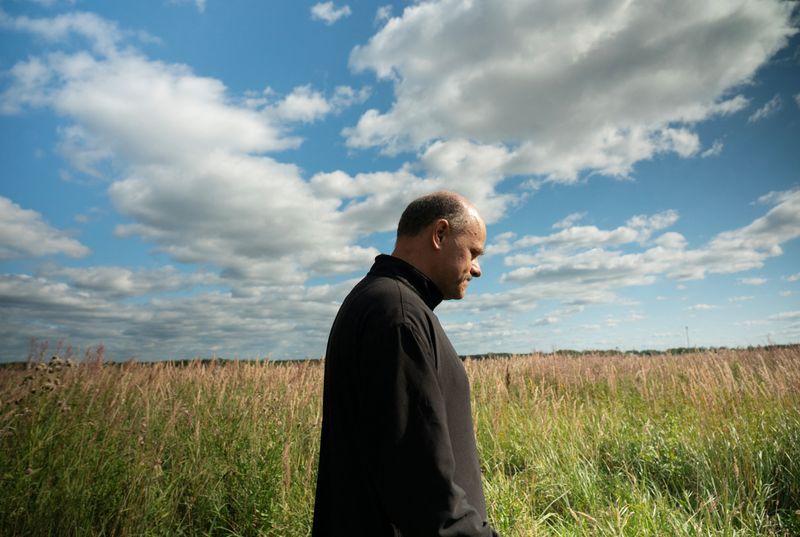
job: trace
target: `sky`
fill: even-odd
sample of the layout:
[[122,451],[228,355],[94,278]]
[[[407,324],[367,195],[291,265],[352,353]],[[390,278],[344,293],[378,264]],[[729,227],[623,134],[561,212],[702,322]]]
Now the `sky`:
[[80,0],[0,0],[0,361],[25,360],[33,341],[81,350],[102,343],[110,359],[320,358],[338,305],[380,253],[392,253],[397,218],[410,200],[434,190],[455,190],[472,200],[487,222],[488,236],[481,277],[472,281],[466,299],[442,303],[436,311],[460,355],[569,349],[663,349],[688,346],[742,346],[800,342],[800,7],[788,1],[686,0],[526,0],[341,1],[143,0],[135,2]]

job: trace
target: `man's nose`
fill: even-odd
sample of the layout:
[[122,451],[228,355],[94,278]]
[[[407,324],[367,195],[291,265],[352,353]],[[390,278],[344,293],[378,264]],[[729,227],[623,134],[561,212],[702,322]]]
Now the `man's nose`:
[[470,269],[470,273],[472,277],[480,277],[481,275],[481,271],[479,263],[476,261],[472,261],[471,267]]

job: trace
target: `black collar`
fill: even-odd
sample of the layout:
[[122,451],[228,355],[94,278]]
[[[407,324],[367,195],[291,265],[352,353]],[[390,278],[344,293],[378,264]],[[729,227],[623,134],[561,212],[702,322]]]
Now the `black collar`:
[[398,258],[389,255],[381,254],[375,258],[375,262],[368,275],[390,277],[404,282],[416,292],[421,297],[428,307],[432,310],[443,300],[443,296],[435,284],[424,274],[412,265]]

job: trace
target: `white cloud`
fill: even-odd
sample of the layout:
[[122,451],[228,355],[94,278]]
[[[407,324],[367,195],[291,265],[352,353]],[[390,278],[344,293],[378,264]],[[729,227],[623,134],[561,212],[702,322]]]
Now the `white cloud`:
[[788,311],[769,316],[769,320],[776,321],[800,321],[800,311]]
[[337,86],[330,101],[332,106],[335,111],[340,111],[353,105],[363,103],[371,96],[371,89],[368,87],[363,87],[357,91],[348,86]]
[[[108,190],[115,207],[133,222],[117,227],[119,237],[139,236],[154,243],[178,262],[218,265],[227,277],[299,283],[318,271],[328,274],[365,268],[378,251],[355,245],[360,233],[368,233],[338,210],[341,199],[318,199],[295,165],[278,163],[263,153],[297,146],[299,139],[288,136],[284,121],[310,121],[367,97],[367,92],[338,87],[329,102],[308,87],[298,88],[269,112],[238,105],[220,81],[195,75],[185,66],[151,61],[133,52],[114,51],[105,58],[82,52],[31,58],[12,69],[12,84],[1,97],[4,110],[46,105],[74,123],[62,130],[61,151],[82,171],[99,175],[98,163],[111,159],[117,171]],[[393,190],[390,194],[402,205],[411,199]],[[361,202],[364,209],[380,202],[372,198]]]
[[754,296],[735,296],[737,297],[732,297],[727,300],[730,302],[740,302],[749,301],[754,299]]
[[0,196],[0,261],[32,256],[36,257],[55,254],[62,254],[72,257],[81,257],[90,253],[88,248],[62,231],[53,228],[42,219],[42,215],[32,210],[24,209],[6,197]]
[[[336,87],[332,96],[328,99],[320,92],[314,89],[309,85],[295,87],[291,93],[275,104],[266,106],[264,110],[266,114],[284,122],[296,122],[310,123],[320,119],[331,113],[338,113],[350,106],[362,103],[369,98],[371,91],[369,87],[364,87],[357,91],[348,86],[340,86]],[[271,90],[266,90],[266,94],[271,94]],[[262,103],[267,104],[266,98]]]
[[184,273],[169,265],[154,269],[135,272],[128,268],[116,266],[96,266],[81,268],[60,267],[55,265],[48,265],[42,268],[41,274],[47,278],[66,278],[71,287],[80,291],[89,291],[105,297],[113,298],[139,296],[155,293],[185,289],[198,285],[204,285],[220,283],[220,279],[215,275],[207,273]]
[[344,5],[341,7],[336,7],[332,1],[321,2],[312,6],[311,11],[312,19],[323,21],[326,25],[331,25],[340,19],[351,14],[351,10],[348,5]]
[[[4,108],[50,107],[73,124],[63,128],[60,148],[78,170],[110,180],[108,194],[116,209],[131,222],[116,227],[118,237],[140,236],[179,263],[197,263],[219,268],[226,279],[266,283],[301,284],[311,277],[366,269],[378,250],[358,245],[359,240],[377,231],[392,230],[403,207],[414,197],[436,189],[454,189],[473,200],[488,222],[496,221],[515,196],[494,193],[509,152],[501,146],[475,145],[461,139],[431,144],[420,156],[421,177],[405,167],[393,172],[348,175],[339,171],[319,173],[306,182],[297,166],[282,163],[264,154],[298,146],[300,140],[289,135],[287,122],[311,122],[369,98],[369,88],[337,87],[328,98],[309,86],[300,86],[279,100],[271,90],[237,99],[219,80],[196,75],[186,66],[152,61],[131,50],[113,50],[106,56],[83,52],[32,57],[12,68],[12,83],[0,100]],[[111,160],[113,173],[99,166]]]
[[25,106],[41,106],[47,103],[50,97],[46,90],[54,75],[53,71],[40,58],[32,58],[27,61],[15,64],[8,72],[9,77],[13,79],[13,85],[0,95],[0,113],[8,115],[21,112]]
[[800,106],[800,93],[794,95],[794,99],[799,108]]
[[308,123],[313,121],[328,114],[331,109],[330,105],[320,92],[311,89],[311,85],[301,86],[296,88],[275,107],[275,113],[281,119],[288,121],[299,121]]
[[709,110],[712,115],[728,116],[736,113],[748,107],[750,102],[747,98],[742,95],[737,95],[736,97],[719,102],[711,107]]
[[561,322],[560,318],[556,316],[551,315],[547,316],[537,319],[533,324],[535,326],[545,326],[557,324]]
[[375,24],[379,24],[390,19],[392,15],[392,5],[384,5],[377,8],[374,21],[375,21]]
[[[49,279],[18,275],[0,275],[0,313],[5,321],[0,326],[0,340],[11,344],[3,349],[6,356],[24,360],[26,342],[18,334],[28,334],[34,324],[38,327],[37,336],[52,341],[63,340],[77,347],[104,343],[118,360],[134,356],[146,359],[160,359],[206,357],[222,353],[222,357],[304,357],[310,348],[324,348],[324,340],[339,303],[354,282],[348,281],[335,285],[249,287],[246,293],[208,292],[187,297],[153,298],[145,302],[125,303],[113,299],[119,290],[126,292],[126,284],[121,284],[113,278],[94,280],[80,287]],[[146,280],[152,280],[144,288],[154,288],[153,277],[162,270],[132,275],[133,291]],[[105,267],[96,274],[114,272]],[[88,277],[95,269],[88,269],[84,275]],[[237,355],[226,354],[236,348]]]
[[786,277],[786,280],[790,282],[800,281],[800,273],[796,273],[792,275]]
[[759,286],[765,284],[768,280],[764,278],[758,277],[749,277],[747,278],[740,278],[736,281],[742,285]]
[[717,307],[719,306],[700,303],[691,306],[687,308],[687,310],[692,311],[707,311],[715,309],[719,308]]
[[779,294],[782,297],[788,297],[793,295],[793,291],[787,290],[783,290],[785,291],[780,291]]
[[[576,226],[563,229],[548,236],[521,236],[506,235],[487,249],[497,254],[504,254],[504,264],[511,269],[501,276],[501,281],[515,285],[518,301],[527,296],[530,301],[550,299],[591,303],[620,301],[614,292],[621,288],[650,284],[662,277],[680,280],[701,279],[710,273],[733,273],[760,268],[766,258],[782,255],[781,243],[800,237],[800,191],[795,190],[773,194],[771,201],[777,204],[765,214],[742,228],[719,233],[701,248],[689,249],[683,235],[669,231],[650,240],[651,234],[675,222],[678,214],[667,211],[650,216],[642,215],[631,218],[624,226],[608,231],[591,226]],[[636,243],[646,248],[640,252],[621,252],[620,247]],[[743,282],[758,283],[742,277]]]
[[721,141],[717,140],[709,148],[702,152],[700,156],[703,158],[715,157],[720,155],[725,145]]
[[762,326],[769,323],[765,320],[744,320],[746,321],[736,322],[735,325],[740,326],[744,326],[750,328],[756,326]]
[[[93,138],[92,151],[102,142],[104,151],[112,151],[124,159],[160,162],[206,155],[220,149],[241,152],[273,151],[296,146],[299,140],[284,137],[279,125],[271,124],[256,112],[230,104],[226,88],[218,80],[196,76],[185,66],[151,61],[134,54],[116,54],[106,59],[97,59],[85,53],[71,55],[53,54],[43,59],[35,57],[12,68],[13,83],[2,96],[3,108],[22,105],[49,106],[78,122],[83,136]],[[31,85],[29,78],[17,76],[16,71],[42,71]]]
[[581,220],[586,217],[586,212],[581,212],[579,213],[572,213],[568,215],[563,219],[553,224],[552,227],[555,229],[561,229],[573,227],[575,223]]
[[779,111],[782,105],[782,101],[779,95],[776,94],[773,98],[757,110],[748,118],[748,122],[752,123],[760,121],[769,117]]
[[[308,277],[366,270],[377,251],[358,245],[375,230],[390,231],[404,205],[418,194],[441,188],[457,189],[475,201],[488,222],[496,222],[520,197],[496,192],[508,172],[525,168],[531,141],[436,135],[415,146],[420,162],[393,171],[351,174],[338,170],[315,174],[307,181],[296,166],[279,162],[272,153],[295,147],[302,141],[290,132],[294,123],[317,121],[369,98],[369,89],[337,88],[331,93],[300,85],[284,97],[269,93],[234,95],[218,80],[198,75],[186,66],[153,61],[122,45],[129,34],[117,30],[87,52],[43,55],[18,63],[9,73],[10,86],[0,99],[3,112],[17,112],[33,107],[50,107],[67,122],[61,130],[60,150],[78,170],[106,178],[112,203],[129,222],[116,230],[119,237],[140,236],[177,262],[198,263],[204,268],[196,275],[169,267],[135,271],[121,267],[45,267],[37,277],[0,277],[0,313],[15,320],[0,328],[5,341],[35,320],[52,329],[54,340],[69,335],[155,357],[166,342],[186,355],[206,355],[221,347],[288,357],[316,345],[321,348],[337,303],[353,283],[331,286],[308,286]],[[764,202],[777,206],[762,218],[699,250],[688,250],[686,238],[676,232],[663,232],[679,218],[674,211],[631,217],[625,224],[610,230],[563,221],[558,233],[543,237],[497,237],[496,254],[508,253],[514,270],[545,268],[531,278],[505,278],[515,286],[501,292],[470,296],[457,307],[481,311],[529,311],[542,299],[560,301],[565,307],[547,315],[564,319],[570,308],[622,300],[614,292],[621,287],[646,284],[662,277],[703,277],[708,273],[754,269],[795,235],[794,194],[776,193]],[[582,152],[562,168],[566,175],[591,161],[590,169],[625,170],[631,156],[671,150],[685,156],[699,153],[701,145],[692,127],[671,121],[652,127],[603,131],[609,151],[588,159]],[[747,104],[741,97],[720,101],[715,94],[695,116],[732,113]],[[505,320],[489,325],[499,341],[523,341],[526,336]],[[150,294],[208,285],[229,290],[202,292],[191,297],[145,298]],[[555,170],[558,163],[547,155],[538,169]],[[476,336],[463,324],[462,341]],[[120,302],[119,297],[141,297],[135,301]],[[153,345],[141,347],[146,335]],[[396,17],[385,28],[401,23]]]
[[25,16],[13,17],[5,13],[0,6],[0,27],[33,34],[52,43],[63,42],[75,35],[82,37],[89,41],[93,49],[96,53],[108,56],[116,54],[120,43],[128,36],[133,35],[145,41],[151,41],[155,38],[144,32],[124,32],[119,29],[117,24],[92,13],[82,12],[65,13],[51,18],[32,18]]
[[620,176],[628,175],[636,162],[667,151],[686,157],[697,154],[701,145],[693,126],[708,117],[740,111],[748,102],[742,96],[725,97],[750,79],[758,67],[785,44],[793,31],[790,20],[792,6],[778,1],[738,4],[727,2],[662,2],[645,6],[620,0],[581,6],[580,10],[563,3],[510,1],[472,2],[461,0],[444,0],[413,4],[350,55],[350,64],[355,71],[372,70],[380,78],[394,82],[395,100],[389,111],[368,110],[355,127],[344,130],[349,147],[377,146],[388,152],[420,148],[436,140],[468,139],[477,144],[505,144],[512,157],[503,169],[508,173],[538,174],[552,180],[573,181],[585,170]]
[[[512,248],[525,248],[533,246],[547,246],[555,248],[598,247],[606,245],[618,245],[635,242],[643,243],[649,240],[653,232],[663,229],[672,225],[677,221],[678,215],[676,211],[671,210],[649,216],[639,215],[630,218],[625,225],[609,231],[601,230],[594,226],[570,226],[570,222],[575,222],[581,218],[583,214],[573,214],[552,226],[562,231],[546,236],[524,236],[513,243]],[[663,243],[683,243],[683,238],[678,233],[673,233],[659,239]],[[511,265],[520,264],[511,257],[506,263]]]

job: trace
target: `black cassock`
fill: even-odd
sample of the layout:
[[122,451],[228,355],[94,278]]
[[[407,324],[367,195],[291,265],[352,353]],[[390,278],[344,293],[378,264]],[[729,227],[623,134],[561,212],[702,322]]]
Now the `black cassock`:
[[471,414],[469,384],[464,367],[433,311],[443,296],[426,276],[400,259],[381,254],[366,277],[355,286],[342,305],[332,327],[326,354],[321,443],[312,537],[372,537],[497,536],[486,520],[486,510]]

